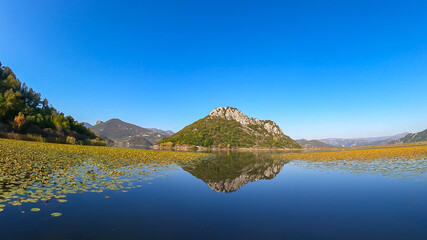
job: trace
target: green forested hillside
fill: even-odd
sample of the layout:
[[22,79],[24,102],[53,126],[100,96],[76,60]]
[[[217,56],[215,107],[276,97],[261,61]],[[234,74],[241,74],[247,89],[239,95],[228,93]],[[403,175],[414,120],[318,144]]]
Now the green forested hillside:
[[227,119],[220,117],[206,116],[206,117],[197,121],[192,124],[187,126],[177,133],[163,139],[158,144],[191,145],[208,147],[212,146],[221,147],[251,147],[274,148],[300,148],[301,146],[289,137],[283,134],[277,136],[266,130],[263,125],[250,124],[246,127],[237,121],[232,119]]
[[416,133],[411,133],[400,139],[394,142],[396,144],[409,143],[422,142],[427,141],[427,128],[426,130]]
[[[70,116],[66,116],[51,106],[46,98],[42,99],[41,94],[36,92],[18,79],[14,73],[9,67],[0,65],[0,121],[2,136],[10,136],[4,133],[31,134],[38,135],[46,140],[58,142],[81,143],[95,144],[96,135]],[[98,138],[97,143],[102,144]]]

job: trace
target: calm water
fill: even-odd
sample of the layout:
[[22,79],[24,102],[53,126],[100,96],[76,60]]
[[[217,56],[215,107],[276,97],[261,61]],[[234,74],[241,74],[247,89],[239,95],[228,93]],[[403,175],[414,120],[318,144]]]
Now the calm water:
[[[320,163],[305,161],[276,161],[267,154],[237,153],[223,153],[215,158],[184,165],[172,165],[162,171],[157,171],[153,179],[130,180],[128,184],[142,186],[124,191],[104,189],[102,193],[88,192],[65,195],[68,202],[26,203],[19,206],[6,206],[0,214],[0,231],[2,240],[17,239],[211,239],[415,239],[427,239],[427,160],[407,161],[360,163],[349,164],[343,161]],[[62,212],[62,216],[56,218],[49,216],[53,212]],[[30,212],[33,207],[41,208],[41,212]]]

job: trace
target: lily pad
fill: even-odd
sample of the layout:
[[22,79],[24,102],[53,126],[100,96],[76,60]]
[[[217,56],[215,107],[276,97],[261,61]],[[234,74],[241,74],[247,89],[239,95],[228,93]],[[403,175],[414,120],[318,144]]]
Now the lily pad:
[[18,206],[22,205],[22,203],[18,201],[14,201],[9,204],[12,204],[14,206]]
[[58,217],[62,216],[62,213],[56,212],[54,213],[52,213],[51,216],[54,217]]
[[38,208],[32,208],[31,211],[34,212],[38,212],[42,209]]
[[[101,193],[107,189],[126,192],[130,189],[142,186],[133,181],[142,181],[143,176],[155,175],[159,172],[168,168],[171,163],[185,163],[209,155],[197,153],[163,152],[157,151],[111,148],[96,148],[83,146],[18,141],[5,139],[0,139],[0,150],[7,149],[9,151],[0,151],[0,197],[1,209],[5,208],[5,203],[16,206],[29,203],[48,202],[55,200],[59,202],[66,202],[65,197],[69,194],[92,192]],[[150,170],[154,168],[155,172]]]

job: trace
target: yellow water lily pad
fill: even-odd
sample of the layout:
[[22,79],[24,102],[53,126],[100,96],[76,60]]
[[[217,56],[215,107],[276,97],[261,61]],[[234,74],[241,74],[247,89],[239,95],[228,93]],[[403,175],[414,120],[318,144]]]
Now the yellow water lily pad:
[[56,212],[54,213],[52,213],[51,216],[54,217],[58,217],[62,216],[62,213]]
[[[172,163],[185,163],[209,155],[201,153],[166,152],[156,151],[82,146],[19,141],[6,139],[0,139],[0,188],[0,203],[5,203],[16,206],[29,203],[48,202],[55,200],[59,202],[66,202],[65,197],[69,194],[92,192],[101,193],[107,189],[125,192],[136,187],[142,187],[140,182],[138,186],[134,181],[141,181],[143,176],[156,175],[163,170],[167,170]],[[1,204],[0,208],[4,208],[6,204]],[[155,174],[150,170],[155,168]]]
[[22,203],[18,201],[14,201],[9,203],[12,204],[14,206],[18,206],[22,205]]

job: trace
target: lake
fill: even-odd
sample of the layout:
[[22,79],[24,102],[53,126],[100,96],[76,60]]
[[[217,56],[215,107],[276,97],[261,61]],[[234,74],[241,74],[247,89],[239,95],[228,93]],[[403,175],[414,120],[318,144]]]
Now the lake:
[[[54,199],[34,202],[3,202],[4,211],[0,213],[1,240],[19,239],[229,239],[427,239],[427,159],[407,160],[363,162],[354,161],[350,164],[345,161],[320,162],[297,160],[284,161],[267,152],[222,152],[204,159],[182,163],[173,163],[160,166],[124,166],[130,174],[123,174],[117,179],[98,174],[96,166],[89,160],[74,168],[75,180],[56,180],[58,186],[53,190],[43,190],[50,185],[33,187],[32,191],[43,200],[42,194],[56,194]],[[11,186],[4,183],[0,195],[3,200]],[[74,189],[67,188],[69,184],[81,186]],[[52,217],[51,213],[60,213],[60,217]],[[24,195],[29,193],[19,192]]]

